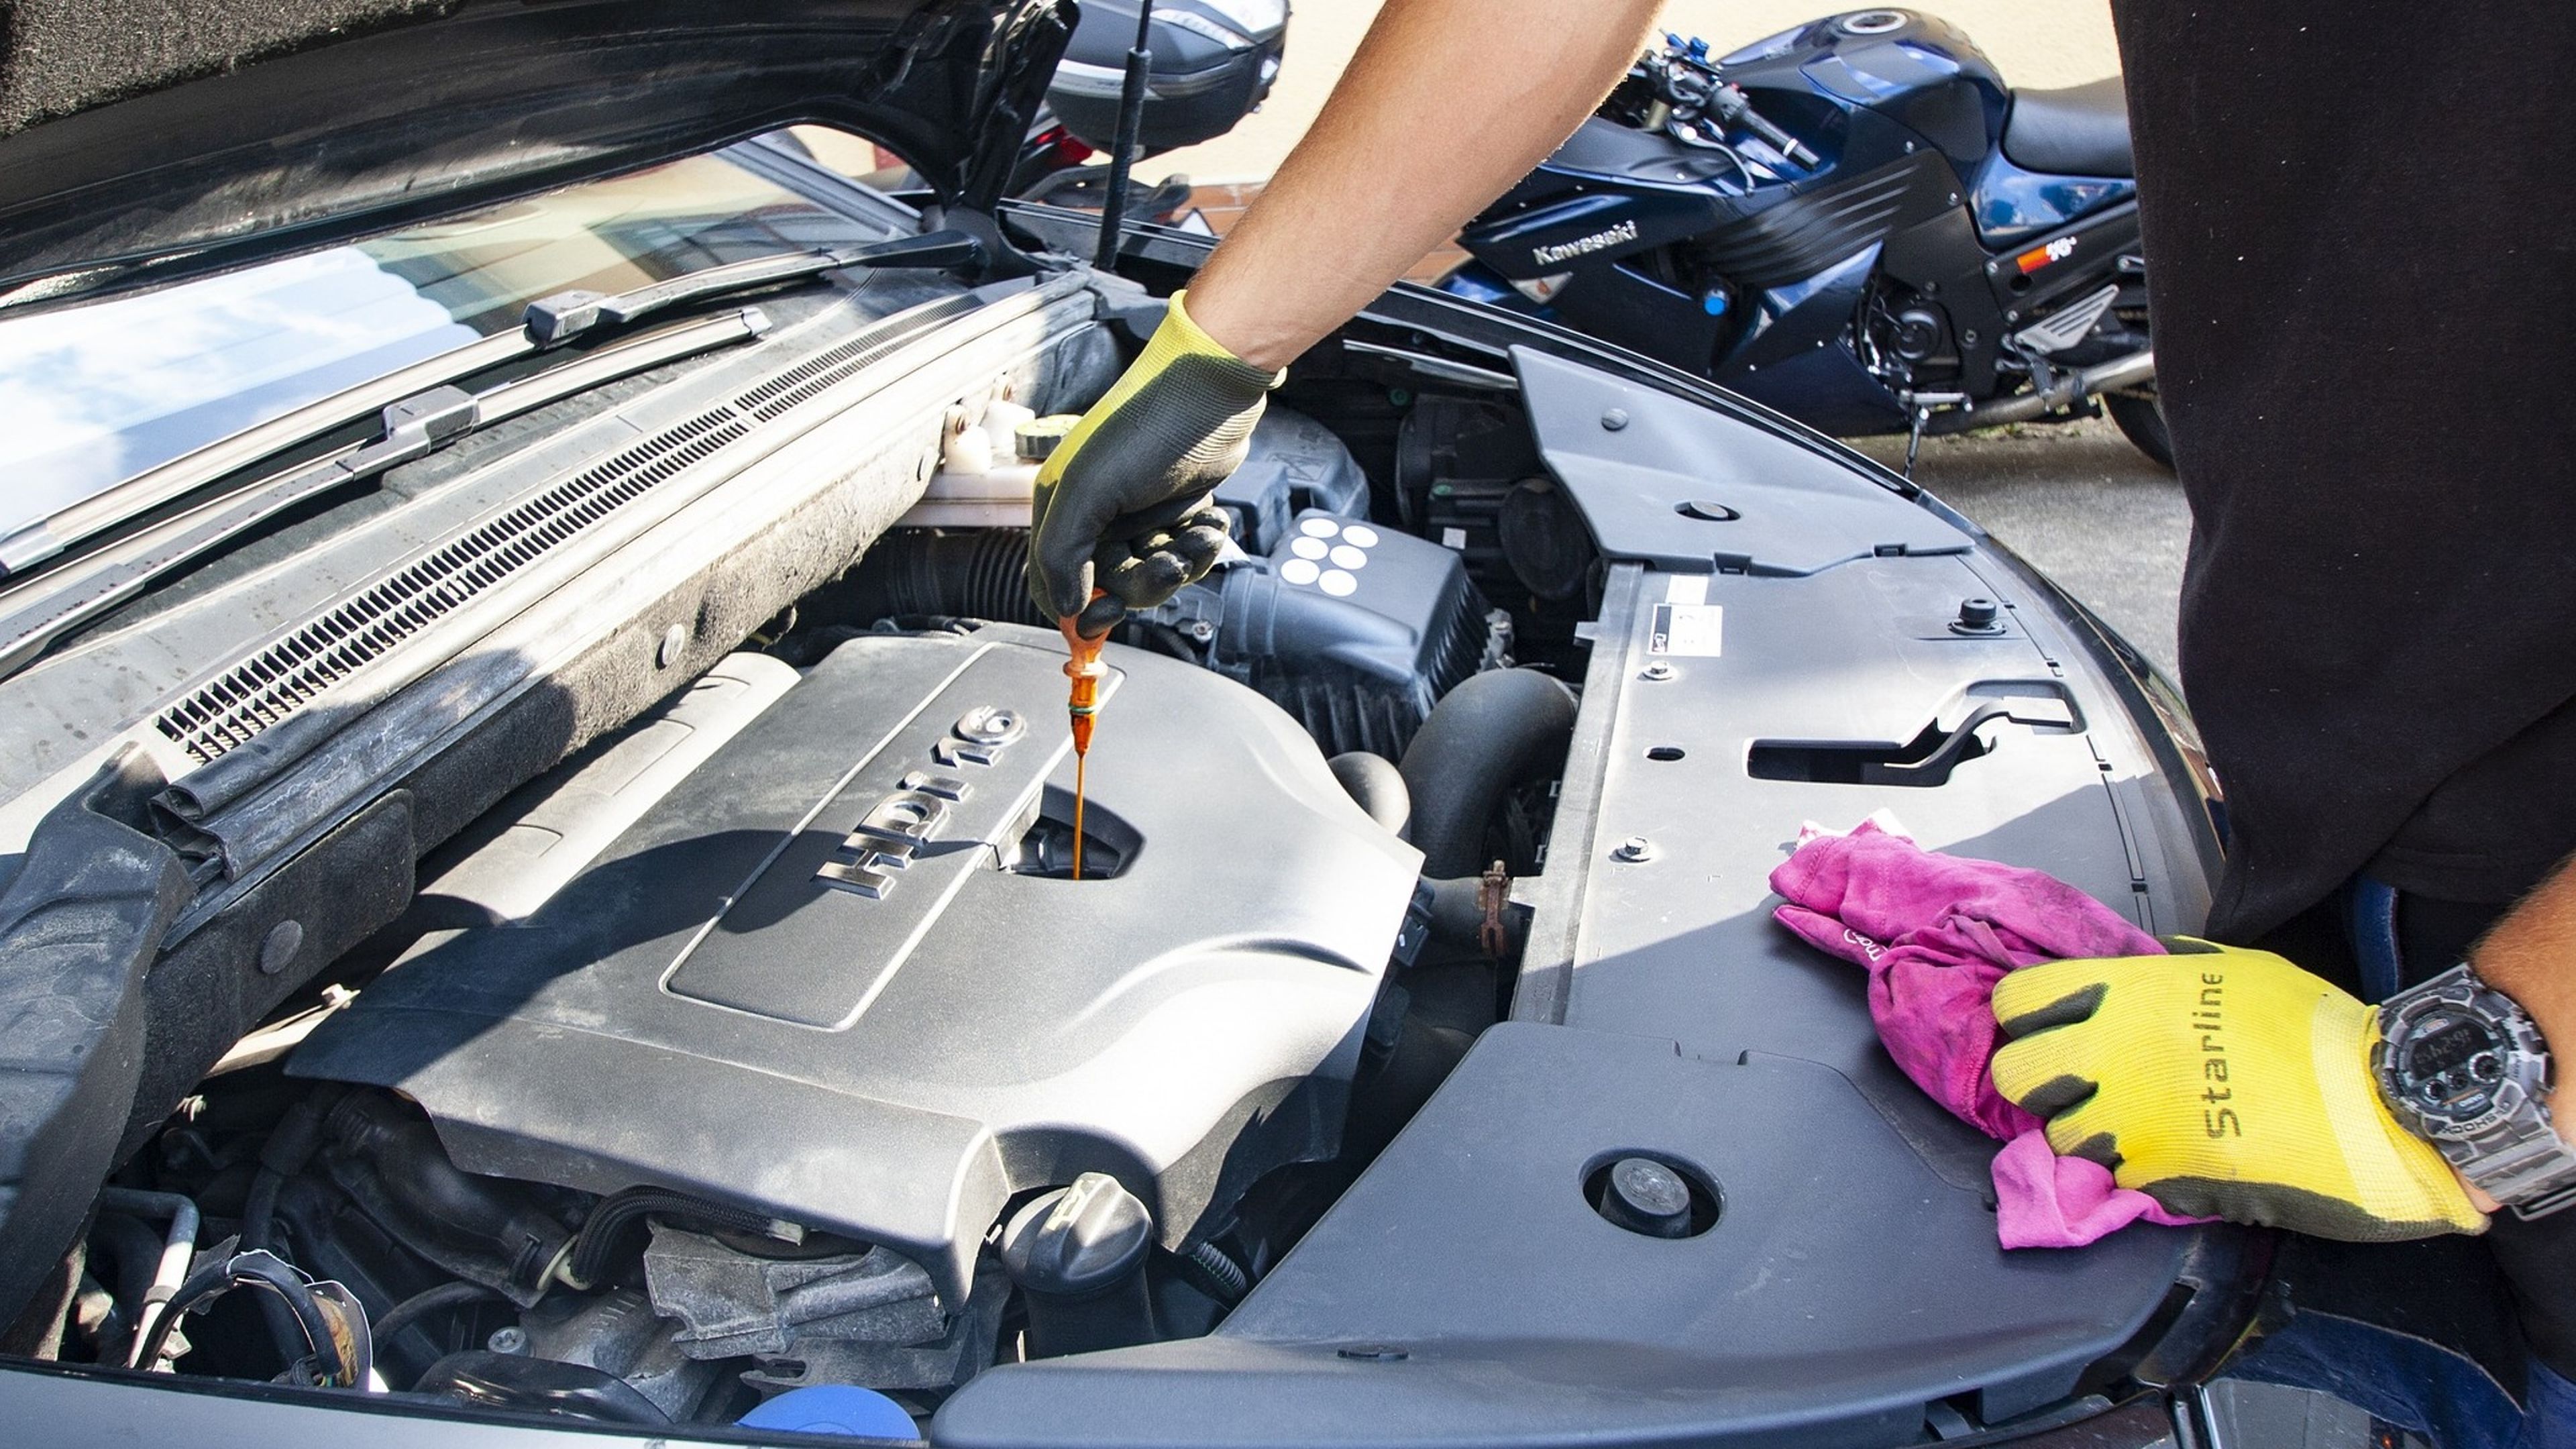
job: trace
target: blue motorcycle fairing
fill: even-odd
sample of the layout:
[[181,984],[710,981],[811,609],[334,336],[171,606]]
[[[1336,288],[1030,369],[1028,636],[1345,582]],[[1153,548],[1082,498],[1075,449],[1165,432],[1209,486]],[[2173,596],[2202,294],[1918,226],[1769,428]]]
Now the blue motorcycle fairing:
[[1993,63],[1961,29],[1936,18],[1899,11],[1904,23],[1889,31],[1855,35],[1843,29],[1844,16],[1829,17],[1755,47],[1752,57],[1741,51],[1723,61],[1728,78],[1743,86],[1765,114],[1799,132],[1795,115],[1820,99],[1842,110],[1875,112],[1915,133],[1944,153],[1962,173],[1972,171],[1998,142],[2010,94]]
[[1882,247],[1873,244],[1809,278],[1771,288],[1762,293],[1742,337],[1712,373],[1715,381],[1741,394],[1792,414],[1824,431],[1845,435],[1885,432],[1904,427],[1907,415],[1895,396],[1859,362],[1846,340],[1847,326],[1878,263]]
[[2124,178],[2064,176],[2032,172],[2013,164],[1998,147],[1987,159],[1974,180],[1969,203],[1981,239],[1988,247],[2005,247],[2078,219],[2100,209],[2136,196],[2136,182]]
[[1710,313],[1696,299],[1622,262],[1583,269],[1549,303],[1551,310],[1569,324],[1597,335],[1622,337],[1624,345],[1662,362],[1695,371],[1703,370],[1740,319],[1726,312]]
[[1437,289],[1470,301],[1540,315],[1548,310],[1533,303],[1510,286],[1506,280],[1480,262],[1471,259],[1457,267],[1433,284]]
[[1717,198],[1700,188],[1666,190],[1659,188],[1580,194],[1515,213],[1471,230],[1461,241],[1488,267],[1509,279],[1528,279],[1569,271],[1577,264],[1599,262],[1675,243],[1706,232],[1725,217]]

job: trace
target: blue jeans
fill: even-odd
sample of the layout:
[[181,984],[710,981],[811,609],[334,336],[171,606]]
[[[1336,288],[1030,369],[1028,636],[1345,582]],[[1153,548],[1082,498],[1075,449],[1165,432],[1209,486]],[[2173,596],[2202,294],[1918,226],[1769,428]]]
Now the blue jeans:
[[2534,1362],[2527,1397],[2528,1417],[2524,1449],[2576,1449],[2576,1384]]
[[2522,1406],[2473,1361],[2427,1341],[2372,1324],[2328,1314],[2302,1312],[2226,1370],[2230,1376],[2324,1392],[2428,1439],[2440,1449],[2576,1449],[2576,1385],[2535,1361],[2530,1363]]

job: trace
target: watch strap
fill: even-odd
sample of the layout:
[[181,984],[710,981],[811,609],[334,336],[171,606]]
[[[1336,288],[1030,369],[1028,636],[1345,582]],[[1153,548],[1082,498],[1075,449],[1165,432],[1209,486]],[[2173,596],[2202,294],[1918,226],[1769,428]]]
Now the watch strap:
[[2433,1137],[2428,1139],[2464,1179],[2525,1220],[2547,1216],[2576,1204],[2576,1150],[2571,1150],[2555,1131],[2545,1110],[2525,1109],[2483,1133],[2465,1137]]
[[[2489,1127],[2473,1133],[2436,1130],[2406,1104],[2384,1062],[2374,1061],[2384,1094],[2401,1122],[2435,1148],[2463,1179],[2525,1220],[2545,1217],[2576,1204],[2576,1151],[2556,1132],[2549,1106],[2542,1095],[2526,1096],[2519,1108]],[[2409,1004],[2430,997],[2445,997],[2457,1005],[2482,1001],[2500,1005],[2506,1018],[2495,1023],[2521,1051],[2548,1058],[2547,1046],[2526,1012],[2508,996],[2485,984],[2465,962],[2391,999],[2381,1006],[2382,1031],[2388,1030]],[[2392,1048],[2385,1039],[2374,1050],[2375,1059]]]

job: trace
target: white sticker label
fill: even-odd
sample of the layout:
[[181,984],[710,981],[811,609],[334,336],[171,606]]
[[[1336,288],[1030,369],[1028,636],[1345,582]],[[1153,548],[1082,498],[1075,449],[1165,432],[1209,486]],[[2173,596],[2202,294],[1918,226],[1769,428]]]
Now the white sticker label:
[[1647,650],[1652,654],[1695,657],[1716,657],[1722,653],[1723,606],[1700,603],[1667,603],[1656,604]]
[[1455,527],[1443,527],[1441,534],[1441,545],[1454,551],[1463,551],[1467,545],[1467,534],[1464,529]]
[[1700,605],[1706,603],[1709,579],[1707,574],[1675,574],[1668,577],[1666,592],[1666,602],[1679,605]]

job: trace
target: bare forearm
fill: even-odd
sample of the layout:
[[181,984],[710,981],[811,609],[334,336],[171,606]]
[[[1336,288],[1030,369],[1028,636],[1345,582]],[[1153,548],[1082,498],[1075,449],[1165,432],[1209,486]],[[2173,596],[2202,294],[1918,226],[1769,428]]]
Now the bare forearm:
[[[2576,861],[2570,861],[2507,913],[2470,952],[2470,964],[2482,980],[2507,994],[2532,1015],[2561,1064],[2576,1060]],[[2576,1112],[2562,1101],[2558,1114],[2561,1133],[2575,1139]]]
[[1633,62],[1660,0],[1615,0],[1571,8],[1560,0],[1388,0],[1316,122],[1191,286],[1192,320],[1237,355],[1263,367],[1283,367],[1365,305],[1562,142]]

